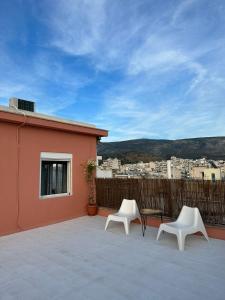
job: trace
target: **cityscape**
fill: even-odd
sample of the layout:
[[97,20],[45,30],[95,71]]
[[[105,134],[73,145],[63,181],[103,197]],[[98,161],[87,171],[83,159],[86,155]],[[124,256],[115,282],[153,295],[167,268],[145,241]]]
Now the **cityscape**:
[[225,180],[225,160],[212,160],[204,158],[193,160],[195,159],[188,159],[178,158],[174,156],[171,157],[170,160],[152,161],[145,163],[141,161],[137,163],[122,164],[118,158],[108,158],[102,161],[102,156],[97,156],[97,178],[144,178],[179,179],[184,179],[209,180],[214,181],[221,180]]

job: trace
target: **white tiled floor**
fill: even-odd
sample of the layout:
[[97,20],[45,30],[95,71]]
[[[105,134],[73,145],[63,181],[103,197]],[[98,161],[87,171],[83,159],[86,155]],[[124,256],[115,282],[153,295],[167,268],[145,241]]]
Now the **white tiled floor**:
[[0,238],[0,299],[39,299],[72,299],[76,300],[83,299],[108,299],[118,300],[123,299],[174,299],[204,299],[225,300],[225,242],[211,239],[208,243],[202,237],[192,236],[187,238],[185,252],[178,252],[175,237],[165,233],[159,242],[155,241],[157,229],[148,227],[144,238],[142,237],[140,225],[132,224],[130,236],[125,236],[122,224],[111,223],[107,232],[104,231],[105,218],[97,216],[98,217],[85,217]]

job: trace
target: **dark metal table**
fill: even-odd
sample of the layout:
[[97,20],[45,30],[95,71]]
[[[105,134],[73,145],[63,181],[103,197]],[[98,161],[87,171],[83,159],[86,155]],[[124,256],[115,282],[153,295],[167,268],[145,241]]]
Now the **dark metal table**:
[[146,228],[147,222],[147,218],[151,216],[158,215],[160,215],[161,219],[161,222],[163,222],[163,211],[158,209],[154,209],[144,208],[140,210],[140,213],[142,221],[142,232],[143,236],[144,236]]

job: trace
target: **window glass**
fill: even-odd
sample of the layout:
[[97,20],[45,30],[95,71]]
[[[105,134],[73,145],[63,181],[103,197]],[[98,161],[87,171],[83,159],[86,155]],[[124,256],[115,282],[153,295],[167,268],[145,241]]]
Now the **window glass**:
[[55,194],[59,194],[68,193],[68,174],[69,162],[67,161],[49,161],[43,160],[45,161],[41,161],[41,196],[51,195]]

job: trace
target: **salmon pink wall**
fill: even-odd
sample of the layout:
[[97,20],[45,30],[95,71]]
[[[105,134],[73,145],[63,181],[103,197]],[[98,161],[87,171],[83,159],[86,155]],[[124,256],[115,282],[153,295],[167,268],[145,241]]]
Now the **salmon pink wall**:
[[[96,157],[96,136],[62,131],[45,128],[41,128],[29,126],[22,126],[19,130],[19,149],[18,151],[17,136],[18,124],[6,123],[1,123],[0,126],[0,235],[6,234],[35,227],[53,223],[72,218],[84,215],[86,214],[87,196],[87,184],[85,178],[82,164],[89,159]],[[41,152],[55,152],[70,153],[73,155],[72,166],[72,195],[68,196],[44,199],[39,199],[40,161],[40,156]],[[19,169],[18,168],[18,158],[19,160]],[[17,175],[19,171],[19,178]]]
[[17,136],[15,126],[2,123],[0,127],[0,234],[16,231],[17,227],[16,225],[17,217],[17,209],[18,211],[17,202],[17,167]]

